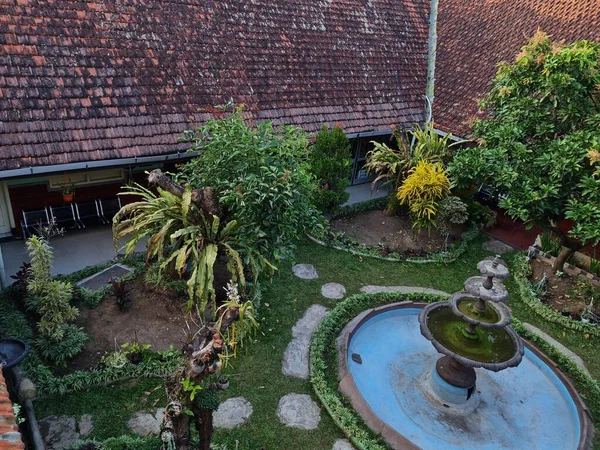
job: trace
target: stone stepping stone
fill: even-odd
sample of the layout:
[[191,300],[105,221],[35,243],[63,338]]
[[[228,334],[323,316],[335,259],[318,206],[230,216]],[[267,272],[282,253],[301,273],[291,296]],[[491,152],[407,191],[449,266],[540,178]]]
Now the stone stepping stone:
[[340,439],[336,440],[332,448],[332,450],[355,450],[355,449],[348,440],[344,439]]
[[309,354],[310,342],[315,329],[319,323],[327,313],[327,308],[319,304],[310,306],[301,319],[296,323],[292,329],[292,333],[293,339],[285,350],[283,358],[282,371],[283,375],[304,379],[309,379]]
[[346,292],[345,287],[338,283],[328,283],[323,285],[321,289],[321,293],[325,298],[332,299],[341,299],[345,296]]
[[249,419],[253,412],[253,406],[243,397],[235,397],[227,400],[220,404],[218,409],[213,414],[213,423],[216,428],[232,429],[245,423]]
[[556,348],[559,352],[573,361],[578,367],[584,371],[589,374],[589,372],[582,358],[543,331],[536,327],[528,323],[523,323],[524,328],[528,331],[538,336],[549,344]]
[[391,293],[395,292],[400,293],[419,293],[439,295],[450,296],[450,294],[446,292],[440,290],[428,288],[408,286],[388,286],[368,285],[360,288],[361,292],[370,294],[375,293]]
[[309,395],[302,394],[290,393],[281,398],[278,405],[277,415],[281,423],[289,427],[308,430],[312,430],[317,428],[320,421],[320,408],[312,399]]
[[503,254],[509,252],[517,250],[512,246],[501,241],[497,239],[492,239],[483,244],[483,248],[488,251],[495,254]]
[[302,279],[317,279],[318,275],[316,270],[314,266],[310,264],[297,264],[292,267],[293,273],[298,277]]
[[143,437],[148,437],[154,435],[159,435],[164,416],[164,408],[157,408],[154,413],[142,412],[138,412],[128,421],[127,425],[132,432]]
[[91,432],[93,428],[93,420],[91,415],[87,414],[82,416],[79,421],[74,417],[58,416],[50,416],[44,419],[39,422],[40,432],[45,444],[47,450],[61,450],[71,446],[81,439],[87,437]]

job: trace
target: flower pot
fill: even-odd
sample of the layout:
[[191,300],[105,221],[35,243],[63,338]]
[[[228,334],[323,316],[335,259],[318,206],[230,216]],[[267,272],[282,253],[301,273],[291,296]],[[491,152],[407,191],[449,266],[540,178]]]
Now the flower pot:
[[229,380],[226,378],[219,378],[219,379],[216,384],[218,389],[220,390],[224,390],[228,388],[229,386]]
[[64,202],[66,203],[70,203],[72,202],[74,197],[74,193],[63,193],[62,196]]
[[140,352],[134,352],[128,354],[128,358],[131,363],[136,365],[142,362],[143,358],[143,354]]

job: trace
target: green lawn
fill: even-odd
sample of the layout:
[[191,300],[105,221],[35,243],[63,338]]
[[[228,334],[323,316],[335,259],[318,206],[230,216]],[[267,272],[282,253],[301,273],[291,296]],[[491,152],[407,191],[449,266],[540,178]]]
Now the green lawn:
[[[448,265],[434,264],[394,263],[359,257],[306,242],[301,243],[296,253],[296,262],[314,264],[319,274],[318,280],[300,280],[292,274],[288,263],[282,265],[279,273],[272,282],[264,286],[261,327],[255,345],[246,346],[230,371],[231,386],[222,398],[243,396],[253,404],[254,412],[248,423],[232,431],[216,430],[215,442],[228,444],[232,449],[239,440],[239,449],[328,450],[342,434],[323,410],[319,429],[312,431],[304,431],[288,428],[280,424],[275,414],[280,397],[290,392],[310,394],[316,400],[309,382],[283,376],[281,372],[282,355],[291,338],[291,328],[311,304],[319,303],[331,308],[335,305],[335,301],[324,299],[320,293],[321,285],[330,282],[342,283],[347,288],[347,295],[358,293],[361,286],[368,284],[424,286],[452,292],[462,289],[465,278],[477,274],[476,263],[489,254],[481,248],[485,238],[481,236],[472,243],[469,250],[456,262]],[[36,402],[36,409],[39,416],[67,414],[73,416],[89,413],[94,415],[96,424],[92,437],[101,439],[126,433],[125,423],[134,411],[154,404],[162,394],[162,389],[150,392],[160,384],[160,380],[150,380],[93,390],[89,392]],[[600,379],[600,362],[594,352],[595,342],[585,341],[577,333],[565,332],[564,337],[562,330],[531,317],[526,309],[513,299],[509,304],[517,317],[537,325],[571,348],[583,358],[594,376]],[[516,292],[514,285],[508,282],[509,291]]]

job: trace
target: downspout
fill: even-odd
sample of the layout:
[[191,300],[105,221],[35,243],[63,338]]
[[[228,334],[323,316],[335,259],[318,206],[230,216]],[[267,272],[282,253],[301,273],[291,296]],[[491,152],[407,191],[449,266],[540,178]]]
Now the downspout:
[[431,122],[433,115],[434,93],[436,56],[437,46],[437,21],[439,0],[431,0],[431,5],[429,27],[428,52],[427,73],[426,91],[425,96],[426,101],[425,122],[427,124]]

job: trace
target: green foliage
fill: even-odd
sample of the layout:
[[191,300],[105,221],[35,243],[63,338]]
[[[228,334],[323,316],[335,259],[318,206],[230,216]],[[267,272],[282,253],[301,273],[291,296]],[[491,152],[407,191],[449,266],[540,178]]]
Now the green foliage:
[[562,247],[560,243],[552,234],[551,232],[547,231],[540,234],[540,249],[544,252],[556,257],[559,254]]
[[[195,303],[203,312],[210,303],[212,315],[216,314],[216,302],[214,286],[214,266],[219,252],[227,256],[229,272],[235,281],[245,285],[244,268],[240,254],[230,243],[238,244],[237,222],[234,220],[222,226],[220,218],[216,216],[209,218],[191,200],[191,188],[187,187],[182,198],[158,188],[158,195],[139,185],[127,187],[123,194],[142,196],[142,201],[131,203],[123,207],[114,218],[114,238],[116,242],[127,236],[128,240],[125,247],[127,254],[135,251],[136,243],[149,236],[147,247],[147,261],[155,257],[159,259],[159,275],[173,266],[180,275],[187,270],[188,261],[191,263],[189,278],[187,282],[188,298],[188,312]],[[252,254],[246,253],[249,266],[256,278],[260,269],[260,264],[256,262]]]
[[74,287],[73,292],[73,298],[72,302],[76,305],[80,305],[91,309],[95,308],[100,304],[104,297],[108,289],[108,285],[107,287],[92,290],[84,287]]
[[220,403],[219,392],[215,389],[205,389],[199,393],[196,399],[196,407],[204,409],[211,411],[216,411],[218,408]]
[[73,289],[71,283],[50,279],[53,255],[52,249],[46,239],[34,236],[27,240],[27,247],[31,262],[31,275],[27,281],[27,290],[31,297],[31,304],[40,318],[38,329],[41,335],[57,343],[62,340],[65,332],[65,325],[76,318],[78,314],[78,310],[70,305],[73,294]]
[[496,220],[496,212],[492,210],[487,206],[483,205],[477,201],[473,199],[468,199],[466,202],[467,208],[467,212],[470,222],[479,226],[482,228],[491,228],[495,224]]
[[189,183],[193,188],[213,187],[224,210],[223,223],[234,221],[238,224],[236,251],[240,252],[246,263],[250,255],[259,255],[264,260],[273,260],[278,256],[280,247],[289,247],[313,225],[316,219],[311,203],[314,186],[308,162],[309,158],[308,139],[303,129],[288,126],[275,129],[270,121],[254,125],[244,120],[242,111],[239,107],[230,113],[224,112],[196,130],[185,132],[184,139],[192,144],[191,150],[199,152],[198,156],[185,165],[177,176],[178,182]]
[[595,275],[600,277],[600,260],[595,258],[596,257],[591,257],[590,259],[589,272]]
[[438,211],[438,207],[439,201],[448,195],[450,191],[450,182],[442,165],[438,163],[431,163],[421,159],[416,166],[409,171],[409,175],[398,190],[397,196],[401,204],[408,204],[414,228],[418,230],[425,228],[429,229],[436,225],[435,218]]
[[340,206],[348,200],[349,195],[345,190],[349,183],[352,169],[351,164],[351,145],[342,128],[338,125],[331,129],[325,125],[317,135],[314,143],[311,147],[310,160],[310,169],[317,182],[317,186],[314,192],[313,201],[316,207],[320,210],[326,212],[336,211]]
[[56,341],[44,335],[39,336],[34,343],[36,348],[44,359],[51,361],[59,365],[65,365],[67,361],[82,351],[88,338],[83,329],[71,324],[67,324],[62,326],[63,335],[61,339]]
[[551,41],[545,34],[538,32],[522,50],[514,63],[501,65],[493,82],[493,87],[481,106],[487,117],[474,123],[474,132],[480,143],[479,147],[466,149],[457,154],[449,167],[453,185],[462,188],[486,183],[492,186],[497,194],[503,194],[500,204],[511,217],[534,222],[547,229],[565,218],[573,219],[574,225],[569,235],[583,243],[596,243],[600,241],[600,173],[598,166],[597,150],[600,146],[600,91],[596,88],[600,83],[600,44],[580,41],[564,47]]
[[438,229],[442,234],[446,235],[450,234],[453,225],[457,225],[464,224],[468,219],[467,206],[459,197],[451,196],[440,201],[439,208],[436,219]]
[[162,443],[158,437],[137,437],[125,435],[123,436],[110,438],[101,442],[93,440],[81,441],[67,448],[67,450],[156,450],[161,447]]
[[429,122],[422,129],[419,125],[415,125],[411,133],[415,138],[415,144],[412,151],[412,167],[420,161],[445,164],[451,155],[451,148],[460,142],[452,143],[452,134],[449,133],[443,136],[435,131],[434,122]]
[[189,397],[190,401],[194,401],[195,397],[199,393],[203,390],[203,386],[190,379],[189,375],[187,378],[180,381],[183,391],[187,393]]

